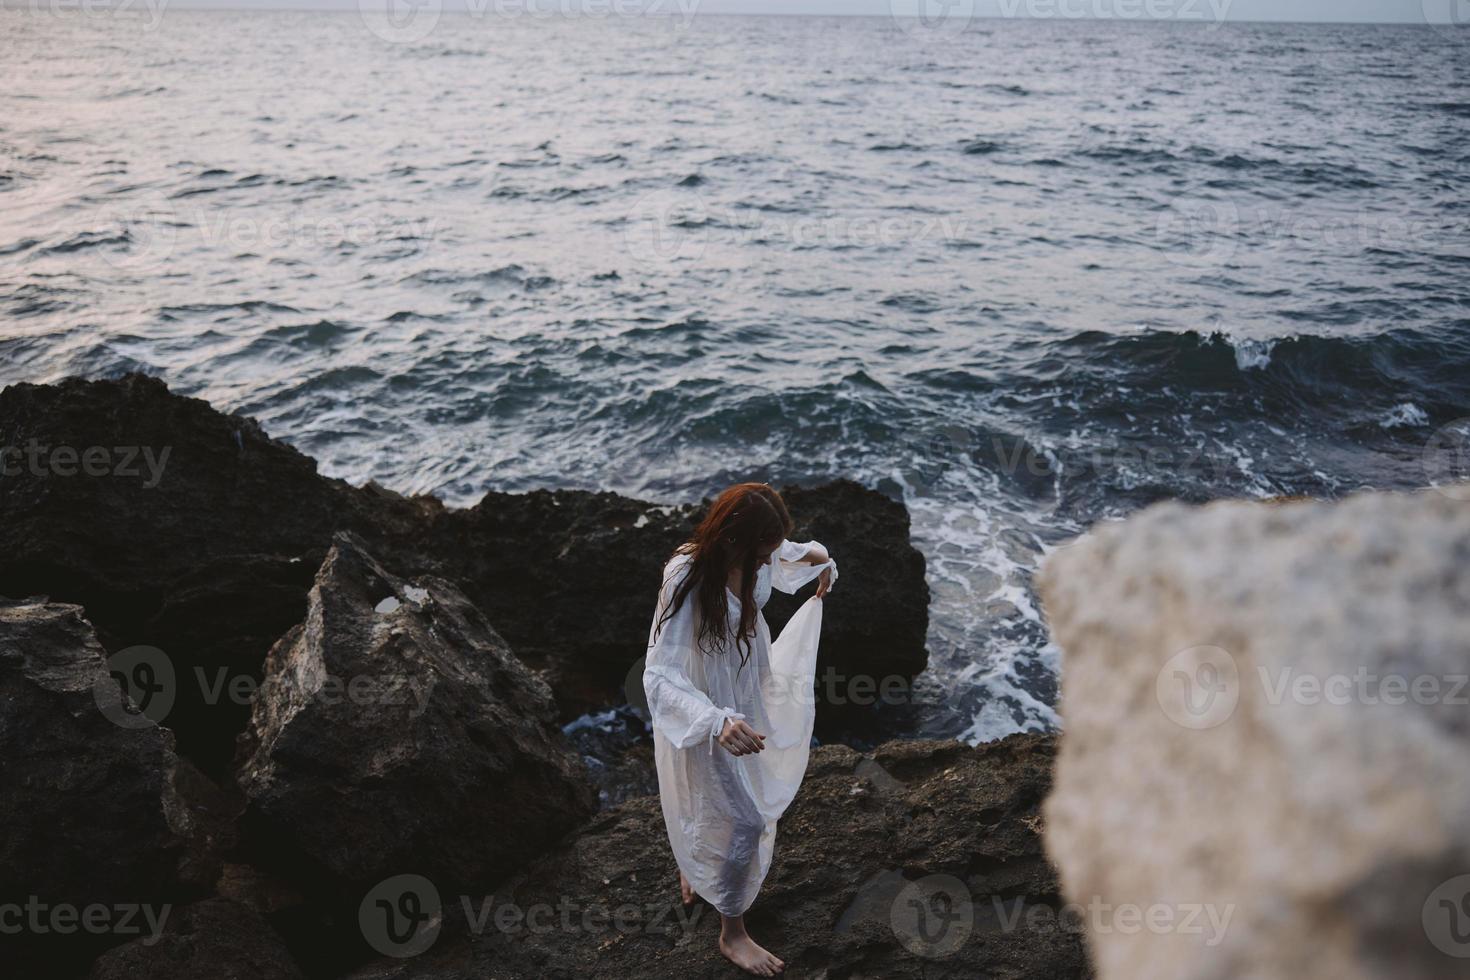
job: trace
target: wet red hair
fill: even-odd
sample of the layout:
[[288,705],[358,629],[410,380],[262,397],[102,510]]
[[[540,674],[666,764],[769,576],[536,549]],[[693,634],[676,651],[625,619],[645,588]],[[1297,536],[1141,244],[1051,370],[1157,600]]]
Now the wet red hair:
[[[685,601],[695,601],[698,614],[698,648],[707,653],[728,650],[732,642],[740,653],[742,666],[747,662],[758,610],[754,600],[754,586],[761,551],[779,546],[792,532],[795,526],[780,495],[769,484],[748,482],[733,485],[719,494],[689,539],[677,547],[674,553],[691,555],[688,573],[676,589],[655,630],[655,637],[664,624]],[[734,566],[741,569],[739,628],[732,630],[728,613],[727,574]]]

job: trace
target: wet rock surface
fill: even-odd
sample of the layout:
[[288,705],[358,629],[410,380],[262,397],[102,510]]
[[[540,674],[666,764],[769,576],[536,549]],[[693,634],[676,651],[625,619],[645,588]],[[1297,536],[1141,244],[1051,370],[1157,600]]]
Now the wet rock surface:
[[[1056,921],[1057,881],[1042,852],[1040,807],[1049,787],[1054,736],[1020,735],[973,749],[956,742],[892,742],[867,755],[839,746],[815,749],[802,789],[781,823],[772,871],[746,921],[753,935],[787,962],[787,977],[935,977],[1052,978],[1088,976],[1080,934]],[[737,973],[717,950],[720,917],[702,901],[683,909],[657,799],[646,796],[605,811],[528,869],[493,890],[464,896],[435,887],[445,918],[431,946],[409,959],[381,959],[352,974],[353,980],[467,980],[471,977],[728,977]]]

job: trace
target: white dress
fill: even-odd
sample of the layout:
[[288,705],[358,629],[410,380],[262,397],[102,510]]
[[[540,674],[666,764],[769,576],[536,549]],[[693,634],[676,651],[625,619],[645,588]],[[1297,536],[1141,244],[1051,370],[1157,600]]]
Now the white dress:
[[[661,801],[670,843],[678,865],[695,891],[725,916],[740,916],[752,904],[770,866],[777,820],[794,797],[806,769],[814,716],[813,680],[822,615],[822,600],[812,597],[798,609],[774,643],[762,613],[757,611],[747,662],[742,669],[738,649],[701,653],[696,644],[698,619],[693,592],[663,626],[655,642],[653,631],[687,569],[690,557],[679,553],[668,562],[651,632],[643,680],[651,717]],[[764,607],[773,586],[791,594],[829,567],[836,582],[836,561],[810,565],[797,563],[815,543],[784,542],[758,570],[754,589],[756,605]],[[765,738],[763,751],[736,757],[716,742],[727,718],[743,720]],[[740,624],[740,599],[726,588],[732,632]]]

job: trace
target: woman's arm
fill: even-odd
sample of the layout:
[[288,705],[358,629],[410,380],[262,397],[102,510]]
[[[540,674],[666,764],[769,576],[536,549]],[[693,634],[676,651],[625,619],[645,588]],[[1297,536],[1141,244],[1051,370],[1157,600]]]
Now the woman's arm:
[[836,564],[824,546],[817,541],[801,542],[782,541],[774,555],[771,565],[772,587],[792,595],[802,586],[813,579],[820,578],[816,594],[819,598],[828,592],[837,578]]
[[688,670],[689,659],[696,654],[696,621],[692,594],[659,628],[658,622],[671,599],[682,575],[668,574],[661,592],[650,637],[643,678],[653,728],[678,748],[689,748],[709,739],[712,752],[714,739],[726,743],[722,736],[733,720],[737,722],[745,716],[731,709],[720,707],[692,682]]
[[795,561],[800,563],[813,564],[823,564],[830,560],[829,554],[823,545],[814,541],[807,544],[805,554]]

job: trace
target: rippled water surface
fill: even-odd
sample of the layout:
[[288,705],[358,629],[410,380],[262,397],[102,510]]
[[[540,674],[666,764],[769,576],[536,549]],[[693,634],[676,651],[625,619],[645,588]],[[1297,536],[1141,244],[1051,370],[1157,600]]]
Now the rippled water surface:
[[923,732],[980,738],[1055,724],[1055,663],[1030,580],[1044,552],[1088,525],[1165,497],[1344,493],[1356,488],[1419,486],[1461,465],[1470,404],[1470,49],[1456,33],[1419,28],[983,21],[958,35],[903,31],[887,20],[763,18],[673,20],[445,17],[425,39],[389,44],[351,14],[167,12],[154,30],[128,19],[0,12],[0,383],[149,371],[181,391],[254,416],[339,476],[471,503],[488,488],[601,487],[657,501],[691,500],[740,478],[811,482],[844,474],[906,499],[934,592]]

